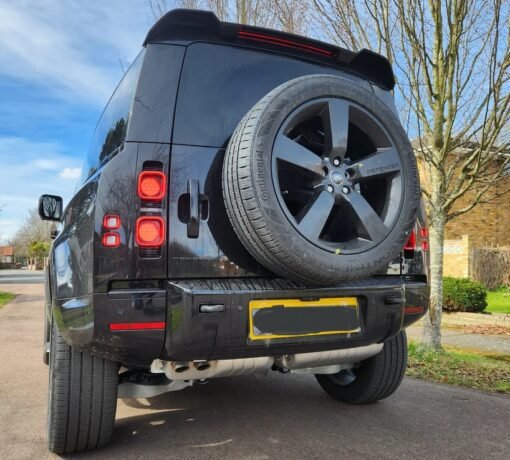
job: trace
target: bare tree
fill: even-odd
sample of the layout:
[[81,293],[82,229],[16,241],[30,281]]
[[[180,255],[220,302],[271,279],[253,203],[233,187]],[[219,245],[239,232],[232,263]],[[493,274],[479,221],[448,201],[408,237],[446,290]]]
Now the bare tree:
[[16,255],[23,256],[27,256],[32,254],[30,249],[33,243],[51,243],[51,231],[55,229],[56,227],[55,223],[47,221],[42,221],[39,216],[37,209],[31,209],[26,219],[14,236],[11,243],[14,246]]
[[424,191],[430,227],[431,259],[431,307],[426,318],[422,340],[426,345],[441,348],[441,337],[443,250],[446,223],[483,202],[487,202],[505,191],[497,191],[496,184],[508,175],[510,160],[509,150],[510,140],[510,4],[504,0],[482,0],[475,2],[467,0],[313,0],[317,20],[324,28],[324,33],[339,44],[355,49],[370,48],[383,53],[392,61],[397,76],[399,107],[407,107],[403,117],[410,133],[416,137],[417,153],[423,163],[428,185]]
[[256,25],[264,27],[270,27],[276,23],[273,5],[271,0],[147,0],[147,3],[155,19],[159,19],[166,12],[174,8],[183,8],[209,10],[214,12],[220,20],[246,24]]
[[271,4],[274,10],[276,17],[276,25],[278,29],[295,34],[306,35],[309,31],[309,22],[310,4],[308,1],[296,0],[272,0]]

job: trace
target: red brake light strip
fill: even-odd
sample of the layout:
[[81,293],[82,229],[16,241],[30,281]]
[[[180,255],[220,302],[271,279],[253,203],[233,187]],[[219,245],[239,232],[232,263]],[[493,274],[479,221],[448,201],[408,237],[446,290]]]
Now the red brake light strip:
[[327,50],[303,43],[293,41],[269,35],[259,33],[244,31],[246,30],[239,30],[238,37],[267,43],[281,46],[291,48],[298,49],[330,57],[335,53]]

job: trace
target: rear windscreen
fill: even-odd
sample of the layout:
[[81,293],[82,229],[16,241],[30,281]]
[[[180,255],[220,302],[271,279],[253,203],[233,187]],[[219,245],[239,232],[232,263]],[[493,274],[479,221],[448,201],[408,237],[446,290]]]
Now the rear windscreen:
[[225,146],[241,118],[265,95],[280,84],[295,78],[312,74],[327,74],[340,75],[349,78],[349,74],[333,68],[280,55],[245,48],[201,43],[196,43],[188,47],[181,77],[174,126],[173,142],[177,144],[218,147]]

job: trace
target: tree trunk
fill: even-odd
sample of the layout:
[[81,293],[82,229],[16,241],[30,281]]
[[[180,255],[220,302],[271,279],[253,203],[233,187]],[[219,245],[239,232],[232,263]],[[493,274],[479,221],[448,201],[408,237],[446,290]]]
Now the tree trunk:
[[432,220],[429,230],[430,252],[430,281],[431,289],[430,306],[428,314],[424,318],[422,341],[423,345],[439,350],[441,349],[441,325],[443,297],[443,250],[445,230],[445,220],[442,216]]

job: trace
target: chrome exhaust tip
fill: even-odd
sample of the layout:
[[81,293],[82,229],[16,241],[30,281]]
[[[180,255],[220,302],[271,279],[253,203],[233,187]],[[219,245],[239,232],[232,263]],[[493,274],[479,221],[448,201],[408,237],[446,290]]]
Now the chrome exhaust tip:
[[196,361],[193,363],[196,370],[200,371],[204,371],[210,368],[211,366],[209,362],[205,361]]
[[189,370],[189,366],[188,363],[182,362],[177,362],[173,364],[174,372],[179,373],[185,372],[185,371]]

